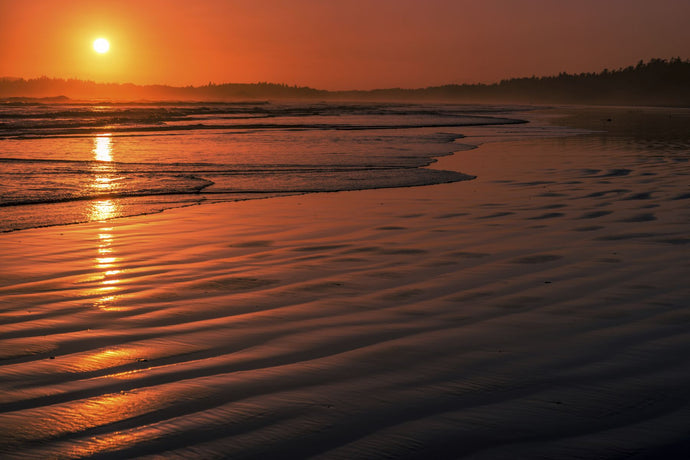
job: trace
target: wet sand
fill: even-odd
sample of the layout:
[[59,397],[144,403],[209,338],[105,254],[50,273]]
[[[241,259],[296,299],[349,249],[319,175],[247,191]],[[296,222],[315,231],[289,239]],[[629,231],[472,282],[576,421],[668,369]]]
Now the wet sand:
[[[507,141],[526,126],[495,128],[506,139],[440,159],[434,166],[478,176],[475,180],[435,186],[308,195],[184,208],[153,215],[0,234],[0,456],[11,458],[125,458],[155,456],[182,458],[685,458],[690,450],[690,360],[690,277],[689,142],[682,130],[665,130],[685,121],[687,112],[657,113],[665,133],[631,129],[630,110],[577,111],[564,124],[608,129],[609,133]],[[468,128],[469,142],[487,130]]]

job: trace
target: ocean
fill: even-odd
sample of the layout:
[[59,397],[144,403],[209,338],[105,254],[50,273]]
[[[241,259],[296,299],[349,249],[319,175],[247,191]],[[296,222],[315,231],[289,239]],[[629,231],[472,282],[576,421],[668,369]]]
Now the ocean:
[[473,179],[460,172],[426,168],[438,157],[471,147],[461,143],[462,127],[522,123],[513,116],[514,108],[496,106],[329,103],[205,102],[75,103],[71,102],[51,103],[13,100],[0,103],[0,232],[91,221],[158,212],[170,208],[212,202],[263,198],[288,194],[427,185]]

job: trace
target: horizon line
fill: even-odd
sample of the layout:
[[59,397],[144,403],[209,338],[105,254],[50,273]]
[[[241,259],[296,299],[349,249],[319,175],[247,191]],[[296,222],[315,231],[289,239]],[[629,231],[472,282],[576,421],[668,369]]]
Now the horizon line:
[[[38,77],[26,77],[4,76],[0,77],[0,81],[22,80],[26,81],[47,79],[46,80],[76,81],[101,85],[129,85],[142,87],[153,86],[159,86],[171,88],[201,88],[213,86],[232,85],[258,85],[263,84],[315,90],[325,92],[368,92],[384,90],[416,90],[448,86],[464,86],[497,85],[505,81],[535,78],[548,78],[557,77],[564,74],[574,76],[590,74],[597,74],[607,71],[613,72],[625,70],[636,66],[631,65],[614,69],[604,68],[598,71],[572,73],[564,72],[548,75],[514,76],[504,78],[498,81],[486,82],[478,82],[448,83],[414,87],[403,87],[399,86],[379,87],[368,89],[324,89],[305,85],[266,81],[246,82],[228,82],[217,83],[211,80],[206,84],[194,84],[180,85],[161,83],[145,83],[102,81],[72,77],[61,77],[42,75]],[[642,59],[637,62],[638,65],[661,61],[666,63],[679,62],[690,63],[690,59],[684,59],[678,56],[669,59],[663,58],[652,58],[646,61]]]

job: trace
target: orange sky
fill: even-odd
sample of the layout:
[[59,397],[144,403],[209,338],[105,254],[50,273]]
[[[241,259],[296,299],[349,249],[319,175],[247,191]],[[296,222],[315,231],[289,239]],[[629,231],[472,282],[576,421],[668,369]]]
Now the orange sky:
[[[200,85],[213,82],[249,82],[266,81],[310,86],[325,89],[368,89],[380,87],[418,87],[450,83],[491,82],[510,77],[602,70],[635,64],[639,59],[680,57],[690,59],[690,1],[686,0],[335,0],[265,0],[243,1],[219,0],[0,0],[0,76],[31,77],[45,76],[143,84]],[[90,46],[99,35],[111,40],[111,52],[98,56]]]

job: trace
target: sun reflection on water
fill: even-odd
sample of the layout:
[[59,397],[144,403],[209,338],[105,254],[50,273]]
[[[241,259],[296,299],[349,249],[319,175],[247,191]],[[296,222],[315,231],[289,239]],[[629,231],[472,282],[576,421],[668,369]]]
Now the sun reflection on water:
[[[118,297],[117,293],[121,289],[118,285],[121,281],[120,277],[122,270],[120,265],[121,260],[117,255],[114,247],[115,235],[113,227],[109,226],[99,228],[94,268],[100,273],[100,283],[96,292],[99,297],[93,305],[104,311],[114,311],[121,310],[113,305]],[[93,154],[98,163],[94,165],[95,176],[91,187],[102,193],[113,192],[117,183],[116,171],[113,164],[113,149],[110,135],[101,135],[94,138]],[[110,219],[118,215],[118,207],[113,199],[100,199],[92,202],[90,206],[90,220],[104,223]]]
[[111,162],[113,160],[112,155],[111,139],[110,135],[103,135],[94,138],[94,151],[96,160],[101,161]]
[[[113,146],[111,137],[108,133],[93,138],[93,153],[95,161],[92,167],[95,176],[93,181],[91,187],[100,193],[112,193],[116,191],[120,179],[117,175],[116,165],[113,161]],[[115,205],[110,200],[106,200],[106,202],[102,202],[101,207],[110,206],[110,209],[100,209],[102,215],[106,213],[103,211],[109,211],[114,215]]]
[[117,216],[117,207],[113,201],[114,200],[107,199],[95,201],[91,204],[90,215],[91,220],[96,221],[105,221],[114,217]]

